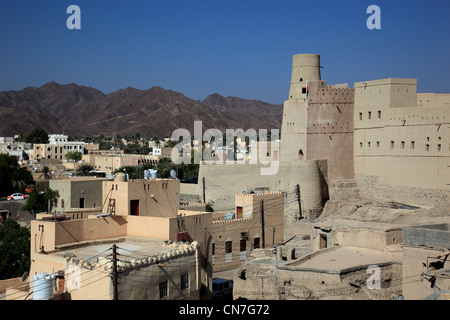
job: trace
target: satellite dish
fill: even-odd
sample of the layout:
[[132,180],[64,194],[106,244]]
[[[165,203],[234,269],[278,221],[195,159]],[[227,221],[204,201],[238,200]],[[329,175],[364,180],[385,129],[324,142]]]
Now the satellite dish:
[[177,179],[177,175],[175,170],[172,169],[170,172],[170,177],[174,179]]

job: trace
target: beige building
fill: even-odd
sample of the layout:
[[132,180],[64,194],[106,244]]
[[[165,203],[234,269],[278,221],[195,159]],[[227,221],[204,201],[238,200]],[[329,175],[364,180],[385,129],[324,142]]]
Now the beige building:
[[70,151],[74,151],[81,152],[81,154],[84,154],[84,147],[85,143],[81,141],[68,141],[68,136],[64,135],[54,134],[49,134],[49,143],[45,144],[33,144],[33,148],[30,151],[30,158],[38,160],[50,159],[57,160],[61,160],[65,159],[66,153]]
[[113,181],[104,181],[101,189],[103,194],[102,198],[105,204],[104,212],[120,215],[153,216],[154,217],[175,217],[179,208],[179,181],[172,179],[155,179],[149,180],[145,179],[127,180],[124,174],[117,174]]
[[209,229],[210,240],[211,244],[211,261],[214,271],[226,270],[238,266],[250,256],[252,250],[269,247],[282,241],[284,237],[284,195],[280,192],[252,192],[248,193],[240,193],[235,195],[235,211],[214,213],[212,225]]
[[[6,300],[40,299],[47,300],[55,299],[70,300],[114,300],[150,300],[201,299],[210,297],[210,284],[211,274],[201,266],[199,246],[197,242],[187,243],[173,241],[175,219],[166,219],[150,217],[123,216],[119,215],[109,217],[66,220],[54,221],[52,216],[39,215],[31,224],[31,267],[28,282],[6,290]],[[118,256],[113,255],[114,245]]]
[[[450,94],[423,94],[417,93],[417,79],[383,79],[371,81],[355,83],[355,107],[354,122],[355,126],[354,151],[355,176],[362,186],[369,186],[371,180],[375,179],[380,182],[373,191],[379,193],[389,191],[381,188],[386,185],[392,188],[401,188],[405,199],[411,203],[435,203],[444,203],[449,200],[450,180],[450,134],[448,122],[450,118]],[[413,191],[417,188],[424,189],[429,195],[425,197]]]
[[[55,202],[54,210],[59,213],[67,213],[76,211],[78,213],[84,212],[85,214],[89,213],[99,213],[103,210],[102,183],[109,180],[108,179],[83,177],[81,178],[74,177],[69,179],[49,179],[49,187],[54,190],[58,190],[59,194],[59,198]],[[87,209],[85,210],[79,210],[81,209]]]
[[108,173],[108,174],[121,167],[125,166],[152,165],[157,165],[161,157],[156,155],[145,155],[127,154],[123,154],[123,151],[118,154],[115,151],[111,152],[97,151],[93,151],[88,154],[83,155],[82,158],[83,162],[88,163],[93,166],[95,170],[100,171],[104,171]]
[[343,220],[331,220],[313,224],[310,239],[302,241],[310,244],[302,244],[301,240],[292,245],[290,243],[278,245],[274,248],[260,252],[254,252],[235,274],[233,298],[287,300],[332,300],[336,299],[379,300],[392,300],[402,293],[402,227],[379,223],[363,223],[359,221]]

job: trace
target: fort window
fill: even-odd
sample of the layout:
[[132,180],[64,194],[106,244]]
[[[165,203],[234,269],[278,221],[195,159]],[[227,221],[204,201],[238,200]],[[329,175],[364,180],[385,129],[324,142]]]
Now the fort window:
[[390,147],[392,150],[394,147],[394,141],[391,140]]
[[426,141],[430,141],[430,137],[425,138],[428,140]]
[[188,274],[184,274],[182,275],[181,275],[180,279],[181,285],[181,289],[185,289],[189,288],[189,279]]
[[371,112],[369,110],[368,115],[368,119],[371,119]]
[[404,149],[405,145],[405,141],[401,141],[401,149]]
[[298,153],[298,156],[300,160],[303,160],[304,155],[302,149],[300,149]]
[[411,141],[411,149],[414,150],[415,146],[415,141]]
[[362,120],[362,113],[359,113],[359,119]]
[[379,110],[378,113],[378,119],[381,119],[381,110]]
[[255,236],[254,239],[254,243],[253,245],[254,249],[259,249],[260,247],[260,238],[259,236]]
[[376,143],[377,148],[378,147],[380,147],[380,142],[378,140]]
[[244,238],[240,240],[240,260],[243,261],[241,260],[246,260],[246,238],[245,240]]
[[306,94],[306,87],[303,87],[302,90],[302,94]]
[[232,262],[232,242],[231,238],[228,238],[225,243],[225,263]]
[[441,151],[441,144],[438,144],[437,147],[437,151]]
[[371,143],[371,142],[368,142],[368,146],[370,149]]
[[426,146],[425,150],[428,151],[429,151],[429,144],[426,144]]
[[304,81],[303,80],[303,78],[300,78],[300,82]]
[[243,207],[239,206],[237,206],[236,209],[236,215],[237,219],[239,219],[243,218]]
[[159,283],[159,285],[160,299],[161,299],[167,296],[168,296],[168,282],[166,281]]

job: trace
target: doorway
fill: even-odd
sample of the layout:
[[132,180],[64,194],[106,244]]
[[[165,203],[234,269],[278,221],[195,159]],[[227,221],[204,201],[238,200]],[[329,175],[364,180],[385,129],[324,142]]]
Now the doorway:
[[130,200],[130,215],[140,216],[139,215],[139,200]]
[[320,241],[319,248],[322,249],[327,248],[327,244],[328,236],[325,234],[320,234]]

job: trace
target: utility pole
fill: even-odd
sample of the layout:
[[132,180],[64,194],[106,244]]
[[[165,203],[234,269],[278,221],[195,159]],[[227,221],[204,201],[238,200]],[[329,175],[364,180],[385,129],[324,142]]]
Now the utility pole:
[[203,203],[206,203],[205,190],[205,177],[202,178],[203,186]]
[[298,183],[297,186],[297,197],[299,208],[299,220],[303,219],[302,214],[301,202],[300,187]]
[[117,263],[117,249],[116,244],[113,244],[113,290],[114,300],[118,300],[118,282]]
[[265,248],[265,229],[264,212],[264,200],[261,200],[261,216],[262,234],[262,248]]

